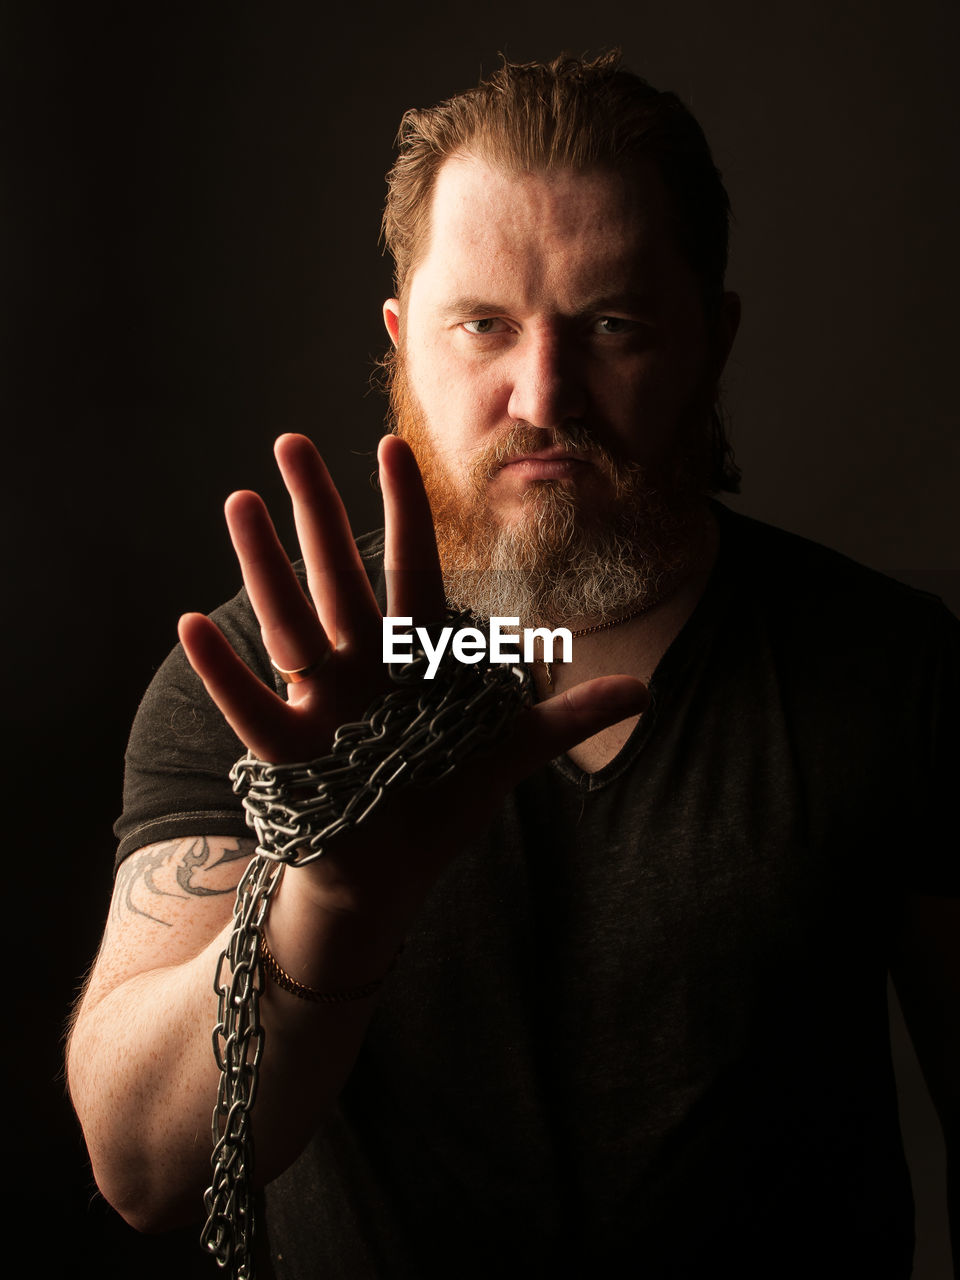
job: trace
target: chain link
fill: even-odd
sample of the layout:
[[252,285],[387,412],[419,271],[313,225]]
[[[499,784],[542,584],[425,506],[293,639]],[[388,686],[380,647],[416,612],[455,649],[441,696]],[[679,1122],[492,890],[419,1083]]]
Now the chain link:
[[[531,697],[530,675],[521,665],[462,664],[447,650],[432,681],[424,678],[430,660],[415,638],[411,661],[389,666],[394,687],[374,703],[363,720],[338,729],[329,755],[305,764],[271,764],[247,754],[230,771],[234,790],[243,796],[246,820],[256,835],[257,849],[238,886],[231,937],[219,960],[214,982],[219,1004],[213,1046],[220,1077],[212,1124],[212,1181],[203,1198],[207,1217],[200,1243],[235,1280],[255,1280],[252,1110],[255,1101],[265,1041],[258,1010],[263,981],[259,949],[261,932],[271,899],[286,865],[303,866],[322,856],[331,839],[365,821],[388,793],[412,785],[427,786],[442,780],[470,754],[502,738]],[[448,612],[443,624],[428,629],[435,644],[439,627],[476,625],[470,615]]]

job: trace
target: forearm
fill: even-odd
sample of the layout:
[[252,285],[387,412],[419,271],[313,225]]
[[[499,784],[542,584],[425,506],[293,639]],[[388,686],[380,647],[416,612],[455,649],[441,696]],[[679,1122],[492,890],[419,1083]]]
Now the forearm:
[[[79,1012],[70,1045],[68,1065],[71,1094],[85,1133],[96,1180],[107,1200],[138,1230],[157,1230],[202,1217],[202,1192],[210,1182],[211,1124],[219,1077],[211,1041],[218,1008],[212,980],[229,932],[229,925],[201,953],[179,964],[139,974],[102,994],[93,986]],[[376,999],[372,997],[327,1004],[301,1000],[267,982],[261,999],[264,1051],[254,1115],[257,1182],[270,1181],[296,1157],[336,1099],[359,1051]],[[269,943],[281,966],[304,984],[326,991],[349,991],[384,976],[403,937],[402,921],[320,911],[294,872],[278,892],[267,920]]]
[[138,974],[94,1000],[88,995],[79,1010],[69,1044],[67,1065],[70,1094],[82,1126],[96,1182],[107,1200],[138,1229],[160,1229],[202,1214],[201,1196],[209,1170],[211,1119],[218,1080],[211,1041],[217,1006],[212,981],[216,953],[222,945],[219,939],[188,963]]

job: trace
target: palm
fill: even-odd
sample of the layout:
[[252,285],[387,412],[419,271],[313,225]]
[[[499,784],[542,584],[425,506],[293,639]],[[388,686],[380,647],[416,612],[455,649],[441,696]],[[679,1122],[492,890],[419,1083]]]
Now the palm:
[[[388,682],[381,658],[381,614],[356,548],[342,502],[316,449],[304,436],[287,435],[277,440],[276,457],[291,499],[312,604],[303,591],[260,497],[248,491],[233,494],[225,507],[230,534],[268,654],[277,666],[289,671],[317,664],[314,672],[301,683],[290,684],[286,701],[253,674],[210,620],[196,613],[183,616],[179,633],[188,658],[229,723],[251,752],[261,759],[284,763],[315,758],[328,752],[337,726],[358,717]],[[441,618],[444,608],[443,586],[429,506],[414,458],[404,442],[389,436],[380,443],[380,471],[385,513],[385,566],[388,588],[387,613],[423,623]],[[627,677],[605,677],[580,686],[525,713],[507,749],[488,756],[489,783],[479,793],[494,795],[540,764],[610,724],[644,709],[648,696],[640,683]]]

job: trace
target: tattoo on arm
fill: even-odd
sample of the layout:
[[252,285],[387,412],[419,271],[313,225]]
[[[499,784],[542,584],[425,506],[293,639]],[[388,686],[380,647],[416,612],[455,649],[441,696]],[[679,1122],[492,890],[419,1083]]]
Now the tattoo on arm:
[[171,922],[154,913],[162,910],[162,898],[208,897],[235,893],[234,883],[221,887],[199,882],[201,877],[218,867],[240,860],[248,861],[254,852],[254,841],[245,839],[211,839],[206,836],[160,842],[140,850],[126,859],[118,869],[111,913],[117,920],[125,911],[169,926]]
[[231,846],[221,846],[212,856],[208,839],[203,836],[190,842],[188,847],[182,851],[181,858],[176,868],[176,879],[179,886],[185,893],[200,896],[210,896],[233,892],[233,889],[210,888],[196,883],[194,879],[195,874],[199,869],[208,870],[213,867],[242,859],[249,860],[251,853],[249,845],[241,841],[237,841]]

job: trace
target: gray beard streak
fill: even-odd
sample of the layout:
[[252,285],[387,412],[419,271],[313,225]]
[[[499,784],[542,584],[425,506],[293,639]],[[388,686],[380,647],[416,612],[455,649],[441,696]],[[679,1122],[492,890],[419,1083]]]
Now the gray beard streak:
[[485,528],[481,537],[472,539],[473,565],[444,564],[444,582],[449,604],[458,609],[468,609],[484,622],[492,616],[519,618],[521,626],[560,625],[575,621],[599,622],[651,608],[669,594],[688,566],[692,549],[688,521],[659,509],[654,519],[624,520],[585,528],[578,518],[577,506],[562,489],[545,495],[534,495],[529,518],[518,527]]

